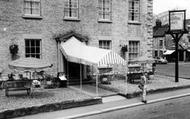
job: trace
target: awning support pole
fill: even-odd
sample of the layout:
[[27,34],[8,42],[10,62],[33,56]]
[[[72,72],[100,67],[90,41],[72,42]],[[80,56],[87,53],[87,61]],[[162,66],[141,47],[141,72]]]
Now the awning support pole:
[[99,72],[97,68],[96,80],[96,95],[98,98],[99,93],[98,95],[98,84]]
[[82,91],[82,64],[80,64],[80,88]]

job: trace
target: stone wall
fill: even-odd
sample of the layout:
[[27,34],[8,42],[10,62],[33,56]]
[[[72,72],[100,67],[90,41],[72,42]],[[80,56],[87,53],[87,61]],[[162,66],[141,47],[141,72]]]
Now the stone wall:
[[27,19],[23,17],[23,0],[0,0],[0,50],[0,66],[4,68],[4,73],[8,73],[10,71],[8,67],[8,62],[12,61],[11,56],[9,50],[9,46],[12,42],[16,42],[19,46],[18,57],[25,57],[25,48],[24,38],[38,38],[42,39],[42,59],[48,59],[54,66],[49,71],[55,74],[57,71],[57,49],[56,42],[54,36],[57,34],[65,33],[69,31],[74,31],[83,35],[89,37],[89,45],[98,46],[98,40],[112,40],[112,48],[115,52],[120,53],[121,45],[126,43],[128,46],[128,41],[132,39],[136,39],[140,40],[141,44],[141,55],[144,54],[151,56],[152,44],[152,20],[153,16],[152,9],[152,0],[141,0],[141,22],[138,24],[130,24],[128,21],[128,0],[112,0],[112,22],[102,23],[98,22],[98,0],[85,0],[81,2],[79,1],[79,21],[72,21],[64,20],[64,4],[63,0],[41,0],[41,5],[42,19]]

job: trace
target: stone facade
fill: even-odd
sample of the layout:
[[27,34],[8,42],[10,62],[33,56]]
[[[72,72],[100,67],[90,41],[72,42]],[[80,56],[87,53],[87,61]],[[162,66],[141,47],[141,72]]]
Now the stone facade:
[[[64,4],[63,0],[41,0],[41,18],[36,19],[32,18],[25,18],[23,15],[23,6],[24,0],[0,0],[0,62],[0,66],[4,69],[4,73],[9,73],[8,62],[12,61],[11,55],[9,49],[10,44],[15,43],[19,45],[18,57],[25,57],[25,44],[24,39],[29,38],[37,38],[42,40],[42,50],[41,48],[42,55],[41,59],[47,59],[54,65],[49,71],[56,74],[58,69],[57,64],[58,59],[57,48],[57,44],[54,38],[57,34],[66,33],[70,31],[74,31],[85,36],[88,36],[89,39],[88,44],[92,46],[98,46],[99,40],[112,40],[112,50],[120,54],[122,45],[128,45],[129,40],[140,40],[140,55],[146,55],[152,57],[152,38],[153,30],[152,32],[153,18],[153,0],[140,0],[140,19],[141,19],[139,23],[128,22],[128,0],[112,0],[112,18],[111,22],[98,22],[98,0],[79,0],[79,20],[73,21],[64,20]],[[128,55],[126,55],[125,59],[128,59]]]

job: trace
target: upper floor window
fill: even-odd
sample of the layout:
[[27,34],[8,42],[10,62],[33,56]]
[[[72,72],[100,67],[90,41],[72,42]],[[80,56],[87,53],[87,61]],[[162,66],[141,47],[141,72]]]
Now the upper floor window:
[[138,41],[129,41],[129,60],[131,60],[138,57],[139,56],[140,48],[140,42]]
[[102,21],[111,21],[111,0],[98,0],[99,8],[99,20]]
[[128,18],[129,16],[129,21],[135,21],[139,22],[140,20],[140,0],[129,0],[129,13]]
[[107,49],[111,49],[111,40],[100,40],[99,43],[99,48]]
[[24,0],[24,15],[36,16],[40,16],[41,14],[41,1],[39,0]]
[[64,17],[67,18],[71,18],[78,19],[79,15],[78,11],[79,13],[78,0],[65,0],[64,13]]
[[25,57],[30,57],[41,58],[41,40],[39,39],[25,39]]

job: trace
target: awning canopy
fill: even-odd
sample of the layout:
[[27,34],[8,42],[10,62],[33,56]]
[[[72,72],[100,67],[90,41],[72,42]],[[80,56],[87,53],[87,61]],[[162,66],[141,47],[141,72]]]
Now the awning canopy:
[[167,51],[162,54],[164,55],[168,55],[172,54],[175,50],[165,50]]
[[87,65],[95,65],[99,67],[109,67],[110,65],[119,64],[126,65],[126,61],[117,54],[114,52],[110,50],[98,48],[96,47],[88,46],[85,44],[81,42],[74,37],[71,37],[70,39],[65,42],[61,42],[61,50],[64,55],[68,61],[72,62],[79,63]]
[[48,61],[36,58],[28,57],[26,58],[20,58],[16,60],[9,62],[9,64],[8,64],[11,69],[26,70],[36,70],[41,69],[48,68],[53,66],[54,65],[48,62]]

